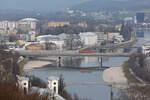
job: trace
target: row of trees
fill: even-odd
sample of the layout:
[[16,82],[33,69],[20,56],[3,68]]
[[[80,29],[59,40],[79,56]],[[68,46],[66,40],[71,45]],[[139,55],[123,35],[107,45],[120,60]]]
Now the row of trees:
[[149,83],[150,81],[150,74],[147,70],[146,65],[145,67],[145,62],[146,56],[142,54],[135,54],[133,55],[132,55],[128,61],[128,67],[132,69],[132,70],[135,74],[137,76],[143,80],[144,81]]
[[83,27],[76,25],[69,25],[71,26],[66,25],[62,27],[48,27],[44,26],[40,28],[40,33],[39,31],[40,35],[46,35],[50,34],[54,35],[58,35],[62,33],[71,34],[79,34],[81,32],[94,31],[95,30],[93,26]]
[[126,41],[130,40],[132,35],[133,29],[131,28],[132,27],[127,24],[125,25],[124,23],[121,27],[121,29],[120,34],[124,36],[123,37],[125,40]]
[[[98,31],[107,32],[118,32],[120,31],[116,30],[114,26],[110,26],[104,27],[105,26],[98,24],[100,25],[90,25],[90,24],[86,27],[82,27],[77,25],[73,25],[67,26],[68,25],[61,27],[45,27],[47,26],[40,27],[40,29],[38,30],[40,30],[39,34],[42,35],[46,35],[50,34],[54,35],[58,35],[62,33],[73,34],[79,34],[81,32],[100,32]],[[125,31],[126,31],[126,29],[122,29]],[[121,32],[123,33],[121,34],[127,34],[125,33]]]

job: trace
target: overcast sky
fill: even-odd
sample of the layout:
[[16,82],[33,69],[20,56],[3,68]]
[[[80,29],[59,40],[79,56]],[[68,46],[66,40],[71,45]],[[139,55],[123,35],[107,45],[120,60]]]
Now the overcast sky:
[[88,0],[0,0],[0,9],[16,9],[29,10],[33,10],[48,11],[55,11],[64,10],[64,9],[73,5],[75,5],[86,1],[90,1]]

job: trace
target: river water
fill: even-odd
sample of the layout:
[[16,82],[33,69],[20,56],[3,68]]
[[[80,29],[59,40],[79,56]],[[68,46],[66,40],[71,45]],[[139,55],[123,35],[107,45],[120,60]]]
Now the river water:
[[[71,71],[73,72],[67,71],[59,71],[53,70],[53,71],[48,68],[40,68],[43,70],[33,70],[27,73],[27,74],[32,75],[34,75],[41,78],[42,79],[47,82],[47,78],[50,76],[58,76],[63,75],[63,77],[65,81],[65,83],[75,83],[80,82],[78,83],[87,82],[98,82],[102,83],[104,82],[102,76],[103,71],[94,71],[89,73],[77,72]],[[68,86],[70,87],[66,87],[66,90],[73,95],[76,94],[81,98],[89,98],[92,100],[110,100],[110,87],[106,86]],[[72,57],[71,60],[71,64],[69,58],[64,58],[64,62],[67,62],[62,64],[64,65],[62,66],[67,66],[84,67],[93,67],[98,66],[98,58],[96,57],[77,57],[79,58]],[[112,67],[117,66],[123,63],[129,59],[126,57],[104,57],[103,60],[103,66],[105,66]],[[149,44],[150,42],[150,32],[148,31],[146,31],[142,33],[138,33],[137,37],[138,39],[137,43],[133,44],[136,46],[140,46],[144,44]],[[118,96],[119,89],[115,89],[113,90],[116,97]]]

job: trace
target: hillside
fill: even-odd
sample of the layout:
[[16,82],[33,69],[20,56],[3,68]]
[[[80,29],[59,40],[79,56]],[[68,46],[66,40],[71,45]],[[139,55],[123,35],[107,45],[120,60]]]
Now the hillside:
[[93,11],[108,10],[139,10],[150,9],[149,3],[150,5],[150,0],[92,0],[90,1],[89,1],[85,3],[80,4],[73,7],[72,8],[74,9],[86,11]]

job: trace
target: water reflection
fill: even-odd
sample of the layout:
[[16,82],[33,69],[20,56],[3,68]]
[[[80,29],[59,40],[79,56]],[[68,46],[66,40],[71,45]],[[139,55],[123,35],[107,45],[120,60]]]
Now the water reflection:
[[82,58],[84,57],[63,57],[62,60],[61,64],[62,62],[62,66],[69,67],[80,67],[81,64],[84,59]]
[[[63,57],[62,60],[61,64],[63,68],[64,67],[99,67],[100,65],[100,61],[101,57]],[[102,57],[102,61],[103,67],[112,67],[117,66],[121,64],[125,61],[127,61],[128,57]]]

